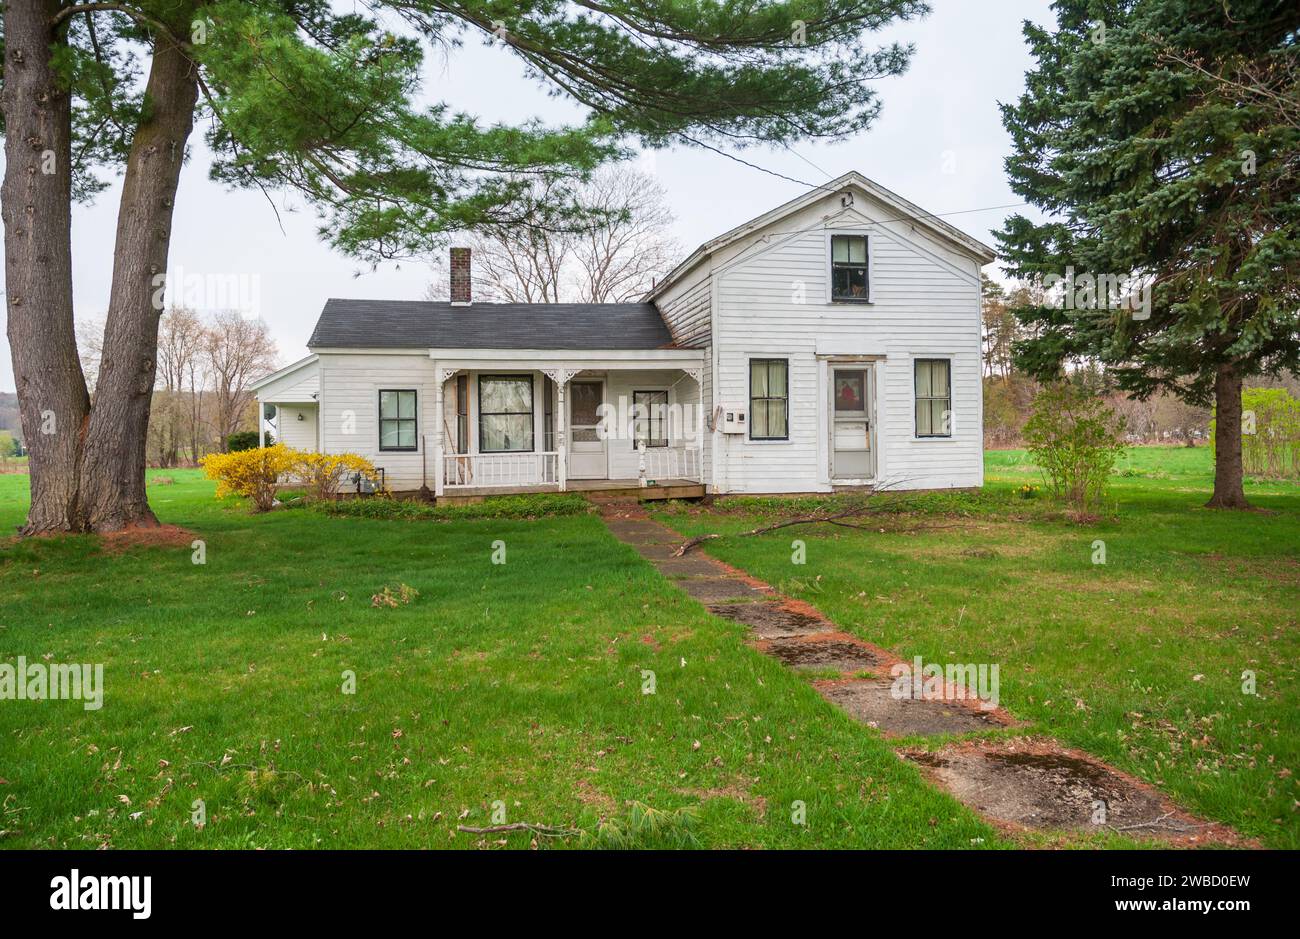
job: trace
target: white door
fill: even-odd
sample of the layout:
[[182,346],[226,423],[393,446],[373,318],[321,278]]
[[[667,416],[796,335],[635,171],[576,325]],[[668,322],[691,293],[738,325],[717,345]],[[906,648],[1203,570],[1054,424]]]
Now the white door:
[[599,409],[603,401],[604,382],[597,380],[572,380],[569,386],[569,420],[568,477],[572,479],[602,479],[608,476],[606,442],[598,431],[600,416]]
[[872,444],[873,431],[872,368],[866,365],[831,366],[831,399],[829,403],[830,447],[830,475],[832,480],[872,480],[875,474],[874,455]]

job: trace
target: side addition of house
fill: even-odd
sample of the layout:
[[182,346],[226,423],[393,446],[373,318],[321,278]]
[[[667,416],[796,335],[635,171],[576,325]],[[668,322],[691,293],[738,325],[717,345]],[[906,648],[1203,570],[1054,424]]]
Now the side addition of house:
[[853,172],[701,245],[638,304],[504,304],[472,302],[469,250],[452,248],[450,302],[328,300],[308,344],[311,355],[259,381],[254,388],[276,438],[298,448],[360,453],[383,469],[386,486],[395,491],[423,489],[442,498],[510,491],[634,488],[645,495],[826,492],[849,487],[916,489],[976,487],[983,483],[980,268],[995,258],[990,248]]

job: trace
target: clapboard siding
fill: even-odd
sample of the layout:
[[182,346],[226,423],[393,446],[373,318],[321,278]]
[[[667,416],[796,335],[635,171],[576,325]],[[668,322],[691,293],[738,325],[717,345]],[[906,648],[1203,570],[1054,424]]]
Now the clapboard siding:
[[[387,485],[394,490],[419,489],[426,479],[423,461],[426,438],[432,444],[432,435],[438,431],[433,407],[435,386],[434,367],[427,354],[379,354],[321,353],[321,439],[323,452],[332,453],[350,452],[362,455],[384,469]],[[418,449],[414,452],[379,451],[378,394],[380,390],[409,390],[417,390]],[[427,469],[428,485],[432,486],[434,468],[430,459]]]
[[[892,217],[883,207],[860,195],[855,210],[844,212],[830,195],[822,203],[749,236],[712,264],[717,306],[713,336],[717,366],[715,404],[748,404],[750,358],[787,358],[790,364],[790,440],[781,442],[755,441],[736,435],[716,435],[715,490],[725,492],[790,492],[831,490],[827,415],[829,356],[870,358],[875,367],[877,475],[879,484],[911,489],[982,485],[982,421],[978,263]],[[913,360],[932,357],[952,358],[953,437],[921,440],[914,435]],[[828,303],[827,230],[865,231],[870,237],[871,304]]]
[[689,348],[702,348],[707,346],[711,337],[711,280],[706,262],[687,272],[678,282],[664,292],[656,304],[673,337],[676,346]]
[[[292,405],[279,405],[277,409],[277,421],[278,441],[292,448],[308,452],[315,452],[317,448],[317,407],[313,405],[296,406]],[[297,419],[301,413],[302,420]]]

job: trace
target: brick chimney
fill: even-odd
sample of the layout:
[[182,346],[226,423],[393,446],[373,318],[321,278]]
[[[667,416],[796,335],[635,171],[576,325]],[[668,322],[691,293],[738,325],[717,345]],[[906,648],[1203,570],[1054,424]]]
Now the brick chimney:
[[467,247],[451,247],[450,252],[450,301],[453,306],[470,306],[472,301],[471,290],[471,249]]

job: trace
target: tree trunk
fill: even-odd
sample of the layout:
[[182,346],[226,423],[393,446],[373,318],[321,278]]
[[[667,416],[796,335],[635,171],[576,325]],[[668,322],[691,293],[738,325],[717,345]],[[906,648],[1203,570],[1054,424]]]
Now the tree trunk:
[[86,438],[82,475],[81,520],[84,527],[97,532],[158,524],[146,499],[144,472],[148,423],[155,380],[159,320],[163,306],[155,277],[166,274],[174,202],[197,97],[197,68],[167,36],[157,35],[146,93],[146,115],[133,136],[118,215],[112,283],[95,401]]
[[1215,386],[1215,473],[1213,495],[1206,507],[1230,509],[1245,509],[1250,507],[1244,495],[1242,445],[1242,377],[1230,362],[1218,365]]
[[60,84],[51,65],[53,48],[61,43],[49,25],[60,6],[59,0],[10,0],[4,14],[4,59],[5,171],[0,197],[3,206],[8,332],[24,438],[29,451],[31,503],[23,534],[72,530],[77,527],[79,467],[90,404],[76,346],[73,315],[71,259],[71,131],[69,94]]

